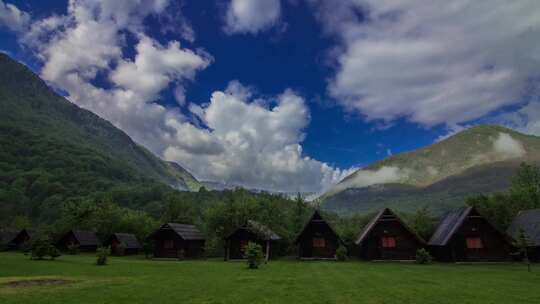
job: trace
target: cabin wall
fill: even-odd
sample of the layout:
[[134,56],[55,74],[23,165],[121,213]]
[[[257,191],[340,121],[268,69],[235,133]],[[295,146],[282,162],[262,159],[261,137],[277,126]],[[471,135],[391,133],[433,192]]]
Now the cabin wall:
[[[414,260],[416,256],[416,251],[424,246],[416,239],[416,237],[405,228],[397,220],[389,221],[378,221],[369,234],[360,245],[359,251],[361,258],[371,260]],[[396,240],[394,248],[384,248],[382,244],[382,237],[392,237]]]
[[[444,261],[456,261],[460,262],[475,261],[506,261],[511,259],[511,254],[512,250],[511,246],[503,235],[494,228],[482,217],[468,217],[459,229],[449,241],[447,246],[433,247],[434,256],[439,260]],[[482,243],[482,248],[467,248],[467,238],[479,238]]]
[[[244,250],[243,246],[247,245],[248,242],[253,242],[259,244],[262,248],[263,254],[266,255],[267,241],[261,239],[255,234],[251,232],[244,229],[238,229],[235,233],[230,236],[226,241],[226,246],[228,247],[225,251],[225,259],[227,259],[227,253],[229,259],[244,259]],[[272,250],[274,246],[270,245],[270,251],[269,258],[273,256]]]
[[195,258],[203,256],[204,250],[205,240],[190,241],[186,241],[177,235],[174,231],[170,230],[162,230],[153,235],[154,245],[154,256],[164,258],[178,258],[182,250],[185,258]]
[[[301,235],[298,240],[299,250],[299,258],[334,258],[337,249],[339,245],[339,240],[332,230],[323,222],[310,222]],[[324,240],[324,246],[318,247],[323,243],[319,240]],[[319,246],[314,246],[317,242]]]

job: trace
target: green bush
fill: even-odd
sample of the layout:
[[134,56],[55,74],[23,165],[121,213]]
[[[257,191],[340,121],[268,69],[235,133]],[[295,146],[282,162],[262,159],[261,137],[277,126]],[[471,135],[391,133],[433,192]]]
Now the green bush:
[[181,249],[177,251],[177,256],[178,260],[184,260],[185,258],[185,250],[183,249]]
[[430,254],[426,249],[422,248],[420,249],[418,249],[416,253],[416,263],[421,264],[428,264],[432,262],[432,257]]
[[143,245],[143,250],[146,258],[148,259],[153,255],[154,249],[154,243],[151,241],[145,241]]
[[45,258],[43,257],[49,256],[51,260],[53,260],[61,255],[59,251],[56,247],[52,245],[48,238],[40,238],[33,242],[31,246],[30,253],[31,251],[31,259],[42,260]]
[[72,244],[74,243],[70,244],[67,247],[68,254],[73,255],[77,255],[79,252],[79,245],[77,244]]
[[336,252],[336,259],[339,261],[346,261],[347,259],[347,250],[345,246],[340,245],[337,249]]
[[97,260],[96,264],[100,266],[108,264],[107,263],[108,257],[110,254],[110,248],[108,247],[101,247],[97,249]]
[[245,257],[247,260],[248,268],[251,269],[258,269],[261,264],[263,260],[263,256],[262,247],[258,244],[253,242],[249,242],[245,249]]
[[48,251],[48,255],[50,256],[51,260],[55,260],[56,258],[61,256],[61,252],[55,247],[56,246],[50,245]]

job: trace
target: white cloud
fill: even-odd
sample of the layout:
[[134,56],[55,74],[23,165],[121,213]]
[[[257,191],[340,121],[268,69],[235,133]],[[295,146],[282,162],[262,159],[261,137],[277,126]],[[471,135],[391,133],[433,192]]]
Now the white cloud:
[[[136,47],[137,54],[134,61],[124,60],[120,60],[117,68],[111,73],[111,80],[116,84],[121,87],[132,91],[143,99],[148,100],[156,99],[158,93],[168,86],[173,80],[177,81],[181,81],[185,79],[191,79],[196,71],[206,68],[209,64],[211,60],[206,54],[199,54],[187,49],[181,49],[179,42],[173,41],[165,48],[145,35],[141,35],[140,39]],[[183,89],[179,87],[176,92],[181,93]],[[181,98],[182,93],[177,98]]]
[[[161,44],[146,34],[142,25],[147,16],[164,12],[167,2],[162,0],[116,1],[71,0],[66,14],[33,21],[26,33],[19,34],[21,43],[30,48],[43,63],[41,76],[49,82],[65,91],[69,100],[105,118],[124,131],[137,142],[169,160],[176,161],[193,172],[200,179],[213,180],[276,191],[321,191],[340,180],[347,173],[304,155],[301,144],[304,138],[303,131],[310,119],[309,112],[302,97],[290,90],[285,90],[281,95],[270,98],[255,98],[256,91],[233,80],[224,91],[214,91],[208,103],[200,105],[188,102],[185,96],[186,82],[193,80],[196,73],[211,64],[211,56],[201,51],[195,51],[181,46],[177,40]],[[178,107],[165,107],[155,102],[162,90],[175,87],[173,94],[179,105],[188,109],[190,117],[185,117]],[[123,51],[126,32],[136,39],[134,59],[126,58]],[[98,78],[111,81],[109,85],[101,87],[94,81]]]
[[20,10],[15,6],[9,3],[4,3],[4,1],[0,0],[0,26],[4,26],[15,32],[22,32],[29,24],[31,18],[29,14]]
[[346,178],[341,182],[333,187],[331,189],[328,193],[330,195],[344,190],[350,188],[360,188],[374,185],[379,184],[398,182],[408,176],[408,170],[402,169],[395,166],[384,166],[376,170],[359,170],[355,172]]
[[505,159],[519,158],[525,155],[526,152],[521,142],[515,139],[510,135],[506,133],[499,133],[498,137],[493,141],[493,147],[496,154],[498,156]]
[[[271,104],[271,99],[256,103],[247,99],[254,94],[237,82],[231,82],[227,90],[214,92],[210,101],[206,106],[197,108],[198,115],[208,128],[211,138],[224,150],[208,153],[191,151],[181,146],[169,146],[164,154],[167,159],[185,164],[205,179],[241,184],[251,188],[258,188],[272,190],[309,192],[324,189],[339,181],[346,173],[303,155],[300,143],[304,137],[303,130],[309,121],[309,113],[303,99],[292,91],[288,90],[275,98],[276,105],[267,109],[263,104]],[[184,137],[183,142],[190,142]],[[187,132],[178,134],[184,136]]]
[[388,122],[404,117],[411,121],[429,126],[441,123],[453,125],[481,117],[503,106],[519,102],[525,91],[528,81],[539,74],[540,59],[540,3],[535,0],[512,1],[496,0],[483,1],[465,0],[447,1],[395,0],[353,0],[345,1],[311,0],[318,9],[317,13],[327,32],[339,36],[342,45],[334,51],[338,71],[329,86],[329,92],[348,109],[362,113],[368,119],[380,119]]
[[225,17],[225,32],[230,34],[235,33],[247,33],[256,34],[257,32],[267,30],[278,22],[281,14],[281,5],[280,0],[230,0]]

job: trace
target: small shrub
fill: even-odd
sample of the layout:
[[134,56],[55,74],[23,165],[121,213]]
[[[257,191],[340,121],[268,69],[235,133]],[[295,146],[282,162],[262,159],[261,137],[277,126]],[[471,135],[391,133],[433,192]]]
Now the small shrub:
[[43,260],[45,256],[49,255],[49,247],[51,246],[47,239],[39,239],[34,242],[32,247],[31,250],[31,259],[39,260]]
[[177,256],[178,260],[184,260],[185,258],[185,250],[183,249],[181,249],[177,251]]
[[248,268],[251,269],[258,269],[261,264],[263,260],[263,256],[262,247],[258,244],[253,242],[249,242],[247,246],[245,248],[245,257],[247,260]]
[[337,248],[336,253],[336,259],[339,261],[346,261],[347,259],[347,250],[345,246],[341,246],[341,245]]
[[32,243],[30,251],[31,253],[31,259],[42,260],[45,258],[43,257],[49,256],[51,260],[53,260],[61,255],[57,248],[50,243],[49,239],[45,238],[40,238],[42,239],[38,239]]
[[73,255],[77,255],[79,252],[79,245],[77,244],[72,243],[67,246],[67,248],[68,254]]
[[153,255],[154,247],[154,243],[151,241],[145,241],[143,245],[143,250],[146,258],[148,259]]
[[96,264],[100,266],[108,264],[107,263],[108,257],[110,254],[110,248],[108,247],[101,247],[97,249],[97,260]]
[[432,257],[430,254],[426,249],[422,248],[420,249],[418,249],[416,253],[416,263],[421,264],[428,264],[432,262]]
[[54,246],[52,245],[49,246],[48,255],[50,256],[51,260],[55,260],[56,258],[61,256],[61,252]]

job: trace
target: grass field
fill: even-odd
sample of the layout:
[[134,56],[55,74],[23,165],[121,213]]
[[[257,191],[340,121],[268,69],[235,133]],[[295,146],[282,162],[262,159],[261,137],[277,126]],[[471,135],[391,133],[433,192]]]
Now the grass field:
[[[467,265],[437,264],[426,266],[412,264],[372,263],[354,261],[342,263],[334,262],[299,262],[291,260],[274,261],[258,270],[247,270],[244,263],[215,260],[197,261],[156,261],[146,260],[141,257],[111,258],[108,266],[95,266],[95,256],[63,256],[55,261],[31,261],[21,253],[0,253],[0,303],[223,303],[401,303],[453,303],[540,303],[540,267],[528,274],[524,266],[516,264],[486,265]],[[52,280],[50,284],[34,283],[30,280]]]

